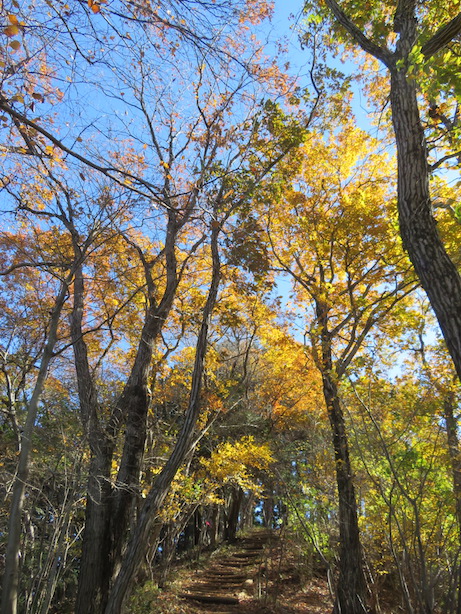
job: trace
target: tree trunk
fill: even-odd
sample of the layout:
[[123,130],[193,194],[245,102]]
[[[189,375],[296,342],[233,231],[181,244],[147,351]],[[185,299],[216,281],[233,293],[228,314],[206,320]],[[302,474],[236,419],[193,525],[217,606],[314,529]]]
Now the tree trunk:
[[268,528],[272,529],[274,524],[274,508],[275,504],[274,499],[274,495],[272,490],[267,492],[267,493],[263,501],[263,518],[264,526]]
[[368,613],[367,604],[367,590],[365,578],[358,520],[357,505],[349,452],[349,445],[345,422],[339,396],[337,377],[333,364],[332,351],[332,338],[328,329],[329,319],[329,306],[320,299],[316,299],[316,315],[319,326],[321,349],[321,361],[319,367],[321,371],[324,397],[330,423],[334,453],[339,507],[339,525],[340,539],[339,570],[333,614],[364,614]]
[[394,67],[391,71],[391,97],[392,117],[397,147],[398,171],[398,204],[400,231],[403,244],[407,252],[435,313],[459,378],[461,379],[461,279],[455,265],[449,257],[441,240],[432,211],[429,187],[429,174],[426,144],[418,108],[416,84],[404,71]]
[[109,564],[109,557],[111,549],[110,522],[110,502],[111,492],[110,475],[112,452],[108,450],[102,450],[98,453],[93,454],[90,465],[87,493],[87,497],[81,561],[79,574],[77,598],[75,610],[76,614],[96,614],[104,608],[107,599],[111,574],[111,568]]
[[219,535],[220,513],[220,506],[214,504],[212,508],[211,514],[210,525],[210,546],[212,549],[216,548],[219,540]]
[[[461,279],[456,266],[447,253],[439,235],[432,211],[429,184],[429,172],[427,146],[418,108],[416,81],[406,73],[410,64],[409,55],[421,33],[417,29],[416,0],[398,1],[394,21],[395,31],[400,34],[394,52],[373,42],[350,20],[335,0],[325,0],[338,23],[345,28],[361,48],[378,59],[389,69],[391,78],[391,100],[392,118],[397,148],[398,174],[398,203],[400,232],[404,246],[407,252],[435,313],[458,376],[461,380]],[[460,15],[441,27],[423,46],[422,51],[426,59],[447,45],[460,32]]]
[[241,525],[243,529],[248,529],[252,528],[254,519],[253,517],[254,513],[255,495],[253,491],[250,491],[247,496],[244,500],[243,508],[241,514]]
[[364,614],[368,611],[366,606],[367,600],[367,594],[366,583],[363,568],[363,561],[359,530],[356,497],[350,460],[348,439],[342,410],[339,399],[337,385],[330,371],[322,374],[324,395],[331,428],[335,460],[339,507],[340,551],[339,558],[339,572],[334,609],[334,614]]
[[453,490],[456,502],[456,513],[458,524],[458,529],[461,536],[461,454],[458,431],[458,423],[454,413],[455,400],[453,393],[448,393],[444,400],[444,415],[447,437],[448,449],[452,468],[453,486]]
[[[110,514],[109,504],[111,492],[111,465],[115,439],[107,437],[99,420],[99,405],[97,393],[89,363],[87,346],[84,338],[82,325],[84,312],[85,284],[82,265],[76,271],[74,283],[74,301],[71,320],[71,330],[81,418],[91,451],[85,517],[85,526],[80,564],[75,614],[94,614],[102,608],[108,594],[110,571],[108,556],[110,549]],[[82,253],[74,235],[74,250],[77,257]]]
[[[458,430],[458,422],[454,414],[455,401],[453,392],[448,392],[444,400],[444,415],[447,437],[448,448],[452,470],[453,490],[455,498],[456,508],[456,514],[458,526],[458,541],[461,546],[461,454]],[[454,604],[455,600],[457,604],[452,606],[451,611],[455,611],[457,614],[461,614],[461,564],[458,564],[457,577],[457,597],[450,598]]]
[[238,526],[239,516],[244,494],[242,489],[239,487],[232,487],[231,497],[226,526],[226,530],[225,537],[226,541],[233,543],[236,539],[236,535]]
[[[72,334],[82,419],[86,430],[92,454],[89,477],[85,527],[76,606],[76,614],[88,614],[104,611],[111,582],[119,569],[135,499],[137,495],[146,437],[146,427],[150,398],[148,386],[154,344],[170,311],[179,281],[175,250],[177,227],[173,209],[169,214],[165,247],[165,257],[167,272],[167,283],[161,300],[158,306],[152,296],[147,310],[134,363],[130,375],[121,395],[113,409],[108,423],[102,427],[100,422],[97,392],[89,365],[86,344],[83,336],[82,323],[84,304],[84,280],[82,270],[78,270],[74,287],[74,307],[72,319]],[[123,423],[125,427],[124,446],[115,487],[111,484],[111,466],[116,441]],[[145,264],[147,286],[151,291],[152,281],[149,266]],[[74,250],[79,254],[80,248],[75,237]]]

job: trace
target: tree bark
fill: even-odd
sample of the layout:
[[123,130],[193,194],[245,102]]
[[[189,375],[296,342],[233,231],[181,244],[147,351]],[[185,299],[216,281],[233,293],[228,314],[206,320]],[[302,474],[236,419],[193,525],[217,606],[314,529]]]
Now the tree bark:
[[[389,69],[391,77],[391,102],[392,118],[397,148],[398,174],[398,205],[400,232],[402,241],[434,311],[458,376],[461,380],[461,279],[456,266],[448,254],[441,240],[432,210],[429,185],[429,172],[427,148],[417,100],[417,83],[408,75],[409,55],[420,35],[417,29],[416,0],[403,0],[399,2],[394,18],[395,30],[400,35],[394,52],[377,44],[366,36],[341,9],[335,0],[325,0],[335,19],[364,51],[374,56]],[[447,45],[461,30],[461,13],[439,29],[423,46],[422,51],[426,59]]]
[[[158,305],[151,296],[134,364],[126,385],[117,404],[119,412],[127,418],[124,439],[124,446],[113,496],[111,517],[112,521],[112,577],[115,577],[118,572],[123,550],[126,544],[126,538],[135,499],[137,495],[146,438],[147,417],[151,400],[148,383],[151,370],[154,345],[162,330],[172,306],[180,278],[177,268],[176,250],[176,240],[179,226],[176,220],[176,212],[171,208],[168,213],[168,219],[164,251],[166,267],[166,286],[161,300]],[[147,264],[143,262],[149,290],[153,293],[151,274]]]
[[106,449],[92,455],[90,466],[87,490],[87,497],[81,561],[79,575],[77,598],[75,610],[76,614],[97,614],[107,601],[110,579],[110,567],[108,563],[111,549],[110,528],[110,496],[111,492],[110,475],[112,452]]
[[[109,439],[99,421],[99,403],[89,363],[87,347],[84,339],[82,326],[84,309],[85,287],[83,269],[80,264],[76,272],[74,283],[74,302],[71,319],[71,332],[79,398],[81,419],[90,446],[91,456],[88,481],[82,551],[79,574],[75,614],[95,614],[107,598],[110,573],[108,562],[108,554],[110,550],[110,512],[109,503],[111,491],[110,473],[115,441]],[[79,245],[73,244],[76,255],[80,253]]]
[[324,395],[330,422],[334,451],[337,487],[338,491],[340,540],[339,571],[334,609],[334,614],[364,614],[368,611],[366,606],[367,600],[367,591],[363,568],[363,561],[358,522],[357,505],[351,464],[350,460],[348,439],[342,410],[339,399],[337,385],[331,373],[326,371],[322,376]]
[[[444,399],[444,415],[448,447],[452,471],[453,490],[455,498],[456,513],[458,528],[458,543],[461,544],[461,452],[458,431],[458,422],[454,413],[455,403],[454,394],[449,391]],[[461,564],[457,564],[458,569],[456,573],[457,587],[457,596],[453,598],[453,604],[456,598],[456,604],[450,608],[458,614],[461,614]]]
[[402,241],[435,313],[459,378],[461,379],[461,278],[455,265],[448,255],[440,237],[432,210],[429,186],[429,172],[425,139],[418,106],[416,85],[414,81],[406,75],[404,71],[394,67],[391,71],[391,97],[392,117],[397,147],[398,173],[398,206],[400,230]]
[[243,490],[239,487],[233,487],[232,489],[226,527],[225,538],[229,543],[235,542],[238,526],[239,516],[244,495]]
[[458,529],[461,536],[461,452],[458,431],[459,433],[458,422],[454,414],[455,401],[453,393],[449,392],[444,400],[444,415],[447,437],[448,449],[452,468],[453,490],[456,502],[456,513],[458,524]]
[[[90,466],[84,535],[75,614],[91,614],[104,611],[111,583],[119,568],[134,502],[137,495],[146,435],[146,423],[150,400],[148,386],[154,345],[171,308],[179,281],[176,264],[175,245],[178,226],[175,219],[175,212],[171,210],[168,217],[167,234],[164,249],[167,273],[167,283],[161,300],[158,305],[151,295],[134,363],[128,380],[105,426],[100,423],[97,393],[89,364],[82,323],[84,307],[84,283],[83,272],[79,269],[74,286],[74,307],[71,327],[82,419],[90,446],[92,456]],[[116,441],[123,423],[125,427],[124,447],[115,487],[111,483],[112,462]],[[148,265],[144,262],[148,288],[153,295],[152,282]],[[74,248],[77,254],[80,249],[74,236]]]

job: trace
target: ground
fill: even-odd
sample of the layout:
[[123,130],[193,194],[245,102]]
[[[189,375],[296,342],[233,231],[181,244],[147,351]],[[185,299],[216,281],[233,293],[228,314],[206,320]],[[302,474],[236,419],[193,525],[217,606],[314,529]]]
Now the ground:
[[264,530],[258,530],[241,537],[233,546],[221,549],[192,563],[180,565],[173,570],[170,584],[162,591],[148,589],[137,594],[130,610],[132,614],[273,614],[332,614],[332,601],[325,573],[310,562],[300,558],[299,549],[287,536]]

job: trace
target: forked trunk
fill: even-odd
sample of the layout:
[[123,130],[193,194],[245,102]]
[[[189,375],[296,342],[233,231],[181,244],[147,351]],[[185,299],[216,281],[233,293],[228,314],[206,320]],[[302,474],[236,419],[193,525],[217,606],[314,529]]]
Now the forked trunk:
[[134,530],[118,575],[111,590],[105,614],[122,614],[133,578],[143,559],[149,540],[149,533],[157,515],[167,495],[174,477],[183,463],[190,448],[195,425],[200,411],[200,398],[204,365],[208,341],[208,329],[211,316],[216,302],[220,279],[220,264],[218,242],[218,237],[220,229],[219,225],[212,228],[211,237],[211,248],[213,261],[212,278],[207,300],[202,313],[202,320],[196,346],[196,352],[192,377],[190,396],[184,422],[173,450],[162,471],[158,474],[141,510],[137,524]]

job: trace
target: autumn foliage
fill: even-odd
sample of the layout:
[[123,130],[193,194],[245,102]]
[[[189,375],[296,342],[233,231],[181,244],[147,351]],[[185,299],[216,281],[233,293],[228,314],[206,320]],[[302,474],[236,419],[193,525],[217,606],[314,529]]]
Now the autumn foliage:
[[2,4],[1,30],[0,155],[1,159],[0,298],[0,542],[3,614],[118,614],[127,610],[130,595],[166,585],[177,557],[196,557],[256,525],[290,532],[300,550],[299,574],[307,583],[315,571],[329,577],[334,614],[405,611],[409,614],[455,614],[460,604],[461,476],[459,432],[460,238],[459,36],[461,25],[458,9],[439,2],[307,2],[296,20],[306,70],[290,68],[290,52],[271,33],[272,3],[260,0],[128,2],[117,0],[11,2]]

